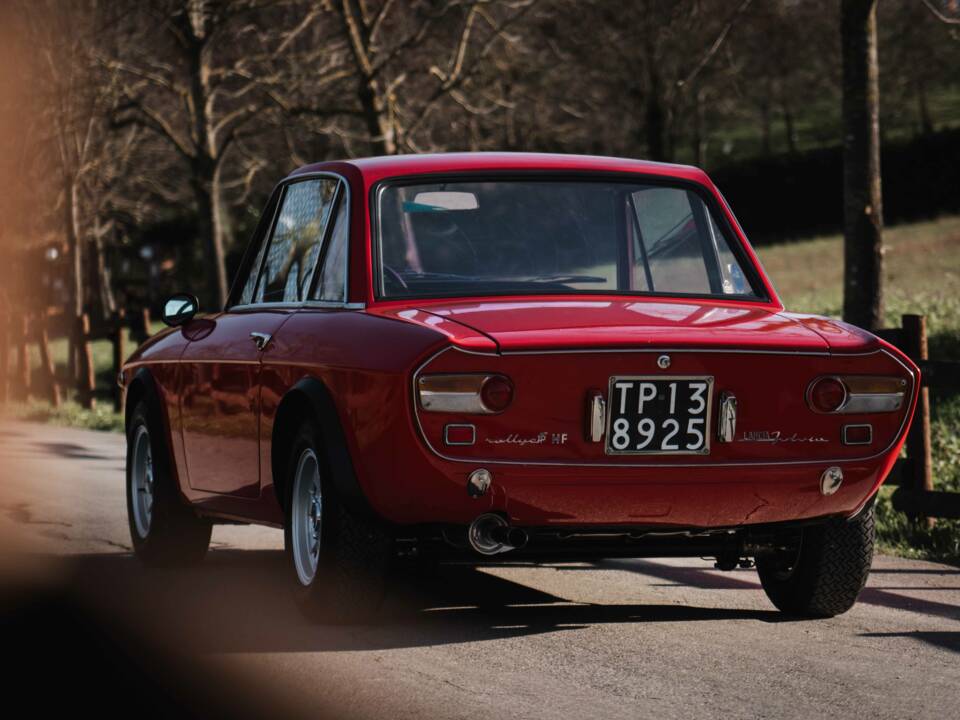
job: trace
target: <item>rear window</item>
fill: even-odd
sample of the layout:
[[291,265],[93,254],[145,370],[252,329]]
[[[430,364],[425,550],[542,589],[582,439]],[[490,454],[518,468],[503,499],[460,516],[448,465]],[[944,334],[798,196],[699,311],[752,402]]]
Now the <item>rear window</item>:
[[426,184],[388,184],[379,189],[377,210],[378,290],[381,297],[441,297],[479,295],[563,293],[619,293],[760,298],[752,278],[754,274],[736,240],[729,239],[700,195],[687,187],[604,181],[555,181],[506,179],[449,181]]

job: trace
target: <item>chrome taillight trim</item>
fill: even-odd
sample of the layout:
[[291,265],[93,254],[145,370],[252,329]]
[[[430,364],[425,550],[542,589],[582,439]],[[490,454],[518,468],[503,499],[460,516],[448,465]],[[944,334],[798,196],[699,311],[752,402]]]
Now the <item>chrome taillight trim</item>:
[[905,395],[902,391],[897,393],[877,393],[859,394],[849,393],[846,403],[836,412],[840,414],[877,413],[894,412],[901,409]]
[[[818,414],[832,415],[837,414],[854,414],[895,412],[901,409],[906,395],[906,391],[867,393],[851,392],[849,383],[844,376],[830,375],[825,375],[813,379],[809,384],[805,394],[805,398],[809,409]],[[812,402],[812,391],[817,383],[827,379],[836,380],[845,388],[845,396],[843,401],[837,409],[827,412],[817,409]],[[901,384],[906,388],[906,381],[902,380]]]
[[[430,412],[438,412],[472,414],[497,414],[502,411],[490,408],[483,401],[481,393],[484,384],[493,378],[506,376],[493,373],[464,373],[458,374],[425,375],[417,378],[417,388],[420,407],[424,410]],[[442,379],[449,382],[458,379],[475,383],[475,389],[466,391],[444,390],[430,389],[428,386],[432,380]]]

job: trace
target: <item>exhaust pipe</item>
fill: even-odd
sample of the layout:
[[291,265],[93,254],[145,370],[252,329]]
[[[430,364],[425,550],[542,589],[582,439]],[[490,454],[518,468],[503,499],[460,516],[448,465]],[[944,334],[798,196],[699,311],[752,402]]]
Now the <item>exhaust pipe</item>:
[[467,533],[469,542],[472,548],[480,554],[490,556],[520,548],[526,545],[528,538],[527,532],[522,529],[513,527],[500,515],[493,513],[486,513],[477,517],[470,525]]

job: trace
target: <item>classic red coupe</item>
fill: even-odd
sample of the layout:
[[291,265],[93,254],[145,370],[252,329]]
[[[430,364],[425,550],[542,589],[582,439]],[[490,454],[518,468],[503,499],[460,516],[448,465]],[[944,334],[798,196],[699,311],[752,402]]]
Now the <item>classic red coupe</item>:
[[721,570],[756,565],[763,587],[776,607],[795,615],[831,616],[851,608],[869,573],[874,543],[873,500],[904,442],[918,393],[920,371],[903,353],[869,333],[836,320],[786,312],[728,205],[704,172],[696,168],[613,158],[501,153],[407,156],[320,163],[295,171],[275,188],[240,267],[226,307],[201,316],[194,296],[176,295],[165,305],[166,330],[147,341],[125,365],[128,511],[135,553],[151,564],[202,558],[215,522],[259,523],[284,528],[292,578],[311,607],[357,608],[375,601],[379,579],[400,558],[488,563],[654,556],[710,556]]

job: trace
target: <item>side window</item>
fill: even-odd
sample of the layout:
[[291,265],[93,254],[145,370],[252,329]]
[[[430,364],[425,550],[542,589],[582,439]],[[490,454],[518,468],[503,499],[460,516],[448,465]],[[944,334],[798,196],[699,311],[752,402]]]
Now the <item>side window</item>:
[[695,193],[666,187],[648,187],[633,193],[632,198],[636,213],[636,228],[638,232],[634,265],[634,286],[648,291],[695,294],[751,294],[751,290],[739,265],[725,238],[713,218],[709,209]]
[[247,251],[255,254],[249,266],[245,269],[247,274],[243,282],[243,286],[236,304],[247,305],[253,302],[260,270],[266,248],[269,242],[269,235],[278,200],[272,199],[265,207],[252,242],[257,245]]
[[263,266],[253,299],[255,303],[296,302],[304,300],[311,283],[319,255],[337,184],[336,180],[323,178],[297,182],[289,185],[285,190],[279,214],[263,262]]
[[321,277],[312,299],[326,301],[343,302],[345,298],[346,286],[346,258],[349,244],[348,201],[346,193],[342,193],[338,203],[339,206],[327,249],[324,255]]
[[245,281],[243,289],[239,299],[239,305],[247,305],[253,302],[260,269],[269,238],[265,237],[261,241],[255,258],[249,269],[249,273]]

